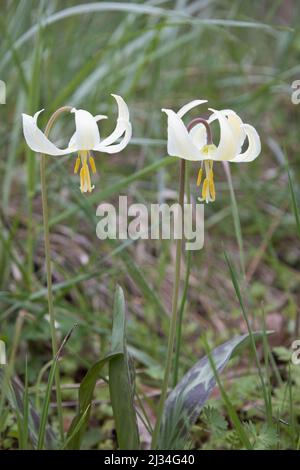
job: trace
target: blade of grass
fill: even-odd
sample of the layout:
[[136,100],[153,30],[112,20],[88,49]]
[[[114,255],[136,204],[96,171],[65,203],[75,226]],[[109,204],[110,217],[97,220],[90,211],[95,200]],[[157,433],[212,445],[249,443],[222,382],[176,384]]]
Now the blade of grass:
[[[78,411],[71,424],[68,432],[68,448],[74,450],[80,449],[82,439],[87,426],[95,387],[100,374],[104,366],[113,358],[123,353],[120,351],[112,351],[99,361],[96,362],[88,371],[82,381],[79,388]],[[78,431],[74,432],[75,427]],[[73,438],[69,438],[71,434]],[[80,426],[77,424],[80,422]]]
[[238,244],[239,248],[240,261],[242,274],[245,278],[245,260],[244,253],[243,240],[240,220],[238,207],[235,195],[231,174],[230,166],[228,162],[223,162],[224,170],[225,168],[225,173],[227,178],[230,191],[231,205],[232,214],[233,218],[235,231]]
[[55,377],[56,367],[62,351],[67,341],[68,341],[76,326],[75,324],[64,339],[56,354],[51,366],[48,379],[47,385],[42,412],[38,437],[37,449],[42,450],[44,446],[45,435],[49,408],[50,401],[53,382]]
[[26,450],[28,448],[29,426],[29,402],[28,381],[28,365],[27,356],[26,354],[25,361],[25,375],[24,390],[23,409],[24,411],[22,424],[23,422],[23,432],[22,449]]
[[235,410],[223,386],[221,381],[213,359],[211,353],[208,343],[206,338],[204,336],[203,340],[205,351],[208,357],[210,365],[212,369],[223,400],[228,412],[230,418],[232,422],[241,441],[247,450],[252,449],[251,443]]
[[[52,15],[43,18],[43,27],[45,28],[57,22],[73,16],[106,11],[124,12],[145,15],[150,15],[169,18],[170,20],[185,24],[204,26],[213,26],[258,29],[262,29],[273,35],[276,29],[293,30],[287,26],[273,26],[261,22],[249,21],[241,21],[228,19],[210,18],[196,18],[183,12],[173,10],[169,10],[145,4],[113,2],[107,2],[95,3],[86,4],[70,7],[57,12]],[[15,49],[19,48],[36,34],[38,26],[34,25],[19,38],[14,44]],[[8,54],[4,56],[1,66],[5,65],[10,56]]]
[[241,294],[236,273],[232,265],[226,252],[224,251],[225,258],[228,266],[232,282],[240,305],[244,320],[247,326],[248,332],[249,332],[250,342],[254,356],[256,365],[258,372],[261,384],[264,400],[266,412],[266,416],[268,417],[268,421],[272,423],[272,411],[270,408],[266,387],[258,355],[255,341],[253,333],[248,317]]
[[299,239],[300,237],[300,216],[298,204],[296,198],[296,197],[293,180],[290,172],[289,167],[287,167],[288,176],[289,182],[289,187],[291,196],[292,206],[295,218],[297,232]]
[[[135,173],[130,174],[130,176],[124,178],[104,190],[100,192],[95,191],[90,195],[89,200],[89,204],[99,203],[104,200],[107,199],[115,194],[117,194],[124,188],[128,186],[135,181],[142,179],[146,177],[153,172],[157,171],[161,168],[166,167],[179,160],[175,157],[166,157],[152,163],[141,170]],[[59,214],[51,218],[49,223],[51,228],[55,224],[63,222],[62,221],[78,212],[78,205],[69,209],[67,209]]]
[[121,450],[140,449],[139,436],[135,409],[134,404],[134,384],[131,375],[129,360],[126,343],[126,328],[125,305],[125,300],[123,291],[121,287],[117,285],[115,294],[114,305],[112,339],[111,350],[118,350],[122,351],[122,355],[111,359],[109,363],[109,383],[110,395],[117,435],[118,447]]

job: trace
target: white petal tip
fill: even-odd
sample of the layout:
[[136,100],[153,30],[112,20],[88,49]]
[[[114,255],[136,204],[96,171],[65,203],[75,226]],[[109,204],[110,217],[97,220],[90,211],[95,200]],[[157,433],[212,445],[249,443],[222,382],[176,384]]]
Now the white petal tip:
[[108,116],[104,115],[97,115],[95,116],[94,117],[94,118],[96,121],[97,122],[101,120],[108,119]]
[[44,108],[40,110],[35,113],[33,117],[34,122],[37,123],[37,120],[39,116],[44,110]]

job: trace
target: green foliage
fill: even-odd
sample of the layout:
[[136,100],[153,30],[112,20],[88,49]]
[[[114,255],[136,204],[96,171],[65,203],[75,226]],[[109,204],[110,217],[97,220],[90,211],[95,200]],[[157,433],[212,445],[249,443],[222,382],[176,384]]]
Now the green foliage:
[[271,427],[265,423],[260,429],[251,422],[245,423],[245,427],[249,435],[254,450],[265,450],[276,449],[276,445],[278,444],[278,435],[275,427]]
[[203,410],[201,418],[205,425],[214,436],[219,438],[221,437],[223,438],[228,428],[228,423],[224,417],[220,412],[220,411],[215,408],[211,406],[206,406]]
[[[216,348],[194,365],[185,375],[177,385],[171,392],[166,401],[164,411],[162,423],[159,434],[158,445],[158,449],[183,449],[186,445],[190,430],[193,425],[196,421],[202,408],[208,399],[212,391],[218,383],[220,388],[219,375],[223,370],[232,356],[250,341],[248,334],[234,338]],[[252,334],[257,338],[262,337],[261,333],[256,332]],[[236,422],[237,417],[232,416],[233,420],[240,427]]]
[[[99,241],[95,234],[97,205],[104,201],[116,203],[119,194],[127,194],[135,203],[174,200],[177,189],[176,158],[166,157],[166,120],[160,111],[162,107],[178,108],[192,99],[207,98],[211,107],[233,109],[257,128],[262,140],[262,156],[250,165],[230,165],[230,180],[220,164],[214,166],[217,195],[216,203],[205,206],[205,249],[192,253],[188,289],[182,283],[186,313],[183,317],[181,348],[175,376],[182,377],[205,352],[201,338],[205,331],[209,345],[214,347],[245,331],[245,319],[260,330],[263,324],[263,309],[268,329],[276,330],[271,346],[252,345],[252,353],[242,353],[232,363],[234,367],[222,375],[221,385],[252,447],[287,449],[300,447],[300,367],[290,365],[291,342],[299,336],[299,156],[299,107],[291,104],[291,82],[299,77],[300,6],[282,0],[271,2],[209,1],[120,2],[113,11],[110,2],[46,1],[27,0],[22,2],[2,1],[0,21],[0,78],[7,84],[7,105],[0,105],[0,180],[1,184],[0,237],[0,336],[6,343],[13,374],[11,386],[0,400],[5,402],[0,422],[0,449],[37,448],[42,413],[40,444],[47,448],[117,448],[105,368],[111,359],[128,371],[129,353],[135,360],[135,409],[147,423],[145,415],[154,416],[163,372],[173,267],[173,245],[165,241]],[[109,96],[111,92],[121,93],[129,104],[134,132],[132,143],[121,155],[96,157],[95,191],[85,199],[79,194],[77,178],[73,174],[74,159],[70,156],[48,159],[48,174],[54,295],[58,334],[60,341],[76,322],[80,325],[66,346],[60,364],[66,434],[64,442],[59,442],[54,390],[49,379],[51,361],[48,310],[46,298],[38,158],[26,149],[21,128],[21,112],[32,113],[45,107],[38,124],[43,127],[54,108],[67,104],[110,116],[100,129],[103,137],[113,128],[115,115]],[[192,428],[189,446],[201,449],[245,448],[219,387]],[[105,356],[110,347],[113,295],[117,283],[124,287],[128,309],[126,346],[128,361],[121,355]],[[73,121],[66,115],[54,128],[51,138],[62,148],[73,133]],[[191,199],[195,201],[199,194],[195,184],[197,165],[192,162],[190,173]],[[17,315],[25,315],[19,340],[13,342]],[[141,446],[149,444],[149,437],[142,433]],[[253,366],[257,349],[259,368]],[[142,412],[138,398],[142,401],[147,413]],[[224,249],[232,269],[224,261]],[[100,376],[105,386],[96,386]]]
[[109,384],[111,401],[116,427],[118,447],[120,450],[133,449],[139,449],[139,434],[136,415],[134,405],[134,376],[131,375],[132,368],[130,364],[126,346],[126,329],[125,306],[124,294],[120,286],[117,286],[115,295],[112,340],[112,350],[118,350],[122,351],[122,355],[111,359],[109,363]]
[[93,394],[97,381],[100,377],[103,367],[112,359],[122,353],[121,351],[115,351],[107,355],[101,360],[95,363],[88,371],[80,385],[79,391],[78,412],[73,420],[68,432],[68,447],[71,449],[79,449],[83,435],[87,425],[92,403]]

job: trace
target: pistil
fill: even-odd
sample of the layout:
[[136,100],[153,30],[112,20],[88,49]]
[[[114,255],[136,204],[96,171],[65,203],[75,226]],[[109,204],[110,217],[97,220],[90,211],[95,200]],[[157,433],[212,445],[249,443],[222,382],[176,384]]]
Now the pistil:
[[[214,179],[213,170],[213,160],[209,159],[209,155],[213,153],[216,148],[212,141],[212,133],[210,125],[205,118],[198,117],[192,120],[187,127],[189,132],[195,125],[200,124],[204,125],[206,129],[207,138],[207,142],[205,146],[201,149],[202,153],[206,154],[208,158],[204,161],[205,173],[205,178],[203,182],[201,196],[200,201],[213,202],[216,196],[215,191]],[[197,187],[201,186],[203,175],[203,159],[201,163],[201,167],[199,170],[197,178]]]

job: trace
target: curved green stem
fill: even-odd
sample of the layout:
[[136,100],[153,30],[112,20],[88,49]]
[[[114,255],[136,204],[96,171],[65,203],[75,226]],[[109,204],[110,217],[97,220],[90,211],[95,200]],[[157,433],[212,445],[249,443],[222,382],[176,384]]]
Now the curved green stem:
[[[164,406],[167,394],[168,388],[172,365],[173,354],[176,335],[176,330],[178,315],[178,302],[180,278],[181,257],[182,245],[182,237],[176,241],[176,253],[175,268],[174,283],[172,301],[172,308],[169,333],[168,339],[167,356],[164,376],[160,400],[158,406],[158,413],[152,439],[152,449],[156,450],[158,437],[163,414]],[[185,160],[180,160],[180,172],[179,195],[179,203],[182,209],[182,223],[183,221],[183,207],[184,199],[185,177]]]
[[[45,154],[41,154],[40,165],[41,186],[42,196],[43,223],[44,231],[45,258],[46,266],[47,288],[48,305],[50,321],[50,327],[52,347],[52,353],[53,359],[54,361],[58,350],[55,326],[55,318],[53,302],[52,283],[51,255],[50,244],[49,221],[49,216],[47,195],[46,172],[46,158]],[[60,434],[63,443],[64,439],[63,418],[61,392],[60,383],[59,364],[57,364],[55,375],[56,395],[58,414]],[[48,138],[51,129],[58,116],[64,112],[70,112],[72,108],[68,106],[60,108],[52,114],[45,128],[45,134]]]

